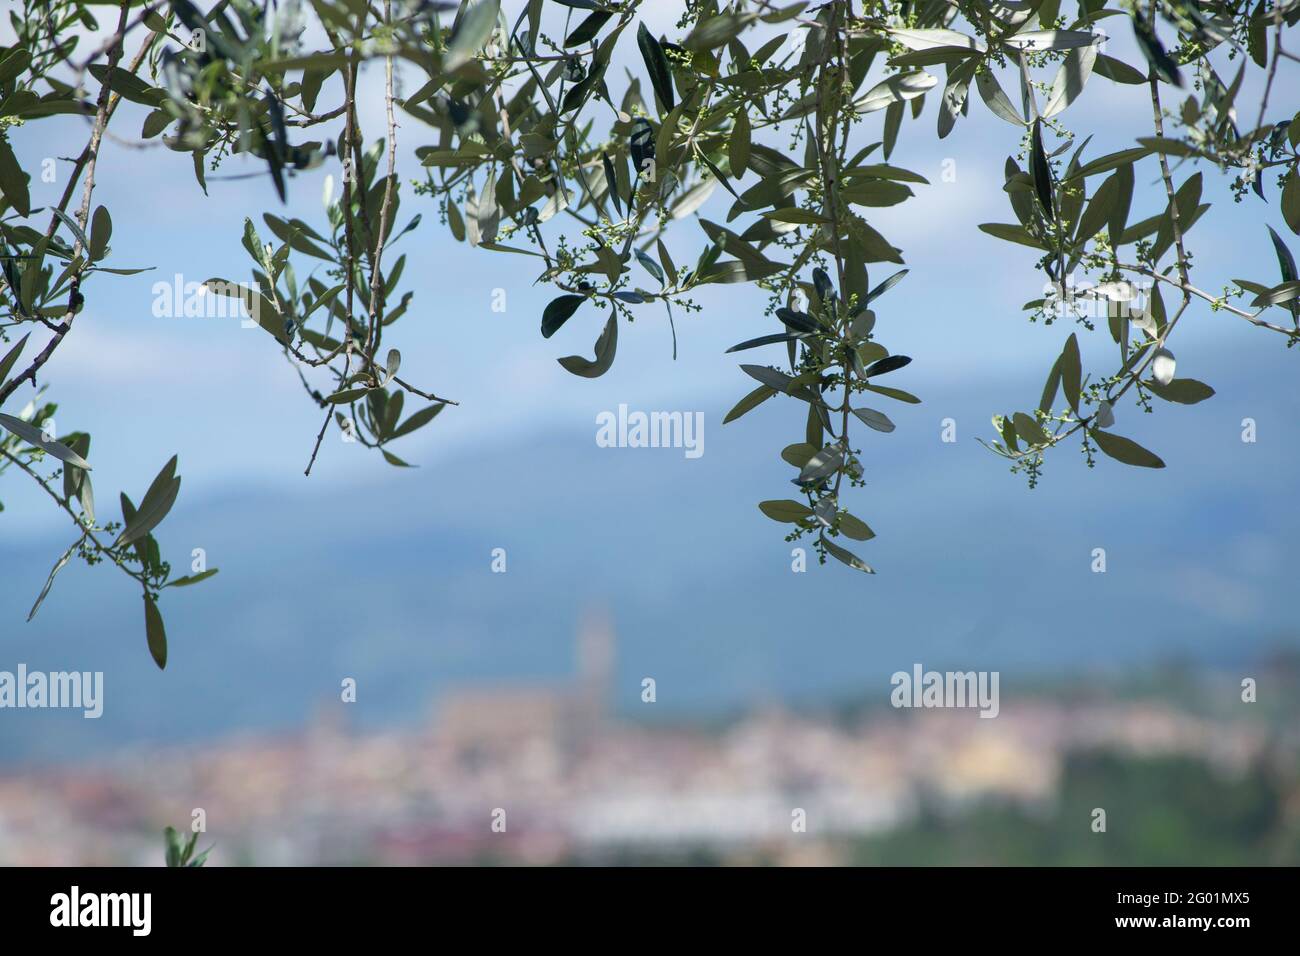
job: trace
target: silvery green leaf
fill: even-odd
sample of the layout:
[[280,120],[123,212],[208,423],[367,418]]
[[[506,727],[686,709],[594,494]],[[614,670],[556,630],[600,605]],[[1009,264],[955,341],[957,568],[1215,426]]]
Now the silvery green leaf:
[[543,223],[569,207],[569,196],[568,191],[563,184],[558,184],[556,191],[552,194],[536,217],[536,224]]
[[93,525],[95,521],[95,503],[92,483],[89,475],[82,475],[78,485],[78,496],[83,514],[88,521]]
[[858,339],[864,339],[870,334],[874,327],[876,322],[876,316],[874,311],[868,309],[856,316],[852,321],[850,325],[850,333],[853,338]]
[[217,574],[220,569],[212,568],[192,575],[188,575],[168,581],[163,587],[186,587],[191,586],[209,578]]
[[917,51],[948,47],[965,48],[973,51],[984,52],[985,48],[983,43],[971,37],[956,31],[945,29],[899,29],[889,31],[890,35],[909,49]]
[[479,0],[468,7],[455,29],[442,59],[442,68],[445,73],[453,72],[470,61],[484,46],[497,23],[499,0]]
[[1212,397],[1215,393],[1213,388],[1198,380],[1185,379],[1175,379],[1167,385],[1163,385],[1153,382],[1147,383],[1147,387],[1155,394],[1165,400],[1182,404],[1194,404]]
[[853,103],[853,108],[858,113],[867,113],[882,109],[896,103],[901,103],[921,95],[938,83],[938,78],[921,70],[911,73],[894,75],[873,87]]
[[7,376],[21,354],[30,336],[30,332],[21,339],[2,357],[0,357],[0,385],[5,384]]
[[777,393],[772,389],[766,386],[761,385],[740,400],[728,413],[724,418],[722,424],[726,424],[739,418]]
[[884,413],[868,408],[854,408],[853,412],[863,423],[876,430],[887,433],[895,430],[895,425]]
[[333,393],[325,397],[325,401],[330,404],[342,404],[349,403],[364,396],[370,391],[369,387],[364,386],[345,389]]
[[1145,310],[1139,313],[1134,313],[1131,317],[1131,324],[1144,332],[1151,338],[1156,338],[1158,334],[1158,329],[1153,316],[1149,311]]
[[978,56],[963,61],[949,71],[948,80],[941,100],[937,129],[939,138],[945,138],[951,131],[955,124],[958,115],[966,109],[970,82],[980,63]]
[[672,207],[670,215],[674,219],[682,219],[698,210],[707,200],[716,187],[719,180],[713,178],[708,178],[697,184],[684,194],[682,198]]
[[1165,464],[1158,456],[1129,439],[1109,432],[1094,430],[1089,432],[1099,449],[1109,456],[1124,463],[1140,467],[1157,468],[1164,468]]
[[1043,116],[1050,117],[1069,106],[1081,93],[1091,74],[1098,54],[1097,46],[1091,44],[1070,50],[1060,67],[1055,78]]
[[1099,284],[1089,291],[1094,295],[1104,297],[1112,301],[1130,301],[1135,297],[1136,291],[1134,286],[1126,281],[1119,281]]
[[875,287],[871,289],[866,298],[868,304],[887,292],[905,277],[909,270],[903,269],[894,273]]
[[811,458],[801,471],[798,477],[799,483],[818,480],[836,472],[842,464],[844,459],[844,452],[842,447],[838,445],[828,445]]
[[496,240],[500,221],[500,210],[496,201],[496,174],[490,171],[477,204],[477,214],[479,238],[480,243],[490,243]]
[[642,22],[638,31],[638,44],[649,73],[653,89],[664,109],[672,110],[675,105],[675,98],[670,68],[666,57],[658,41]]
[[869,574],[876,573],[872,568],[851,552],[828,539],[822,539],[822,543],[830,554],[843,563],[853,568]]
[[617,346],[617,315],[611,314],[595,345],[595,359],[587,359],[583,356],[577,355],[562,357],[557,360],[567,371],[582,377],[593,378],[601,376],[612,366]]
[[1256,308],[1293,302],[1300,297],[1300,281],[1294,280],[1284,283],[1260,293],[1252,300],[1251,305]]
[[846,512],[839,517],[839,531],[843,534],[858,541],[865,541],[875,537],[874,531],[862,521],[850,513]]
[[89,241],[84,232],[76,221],[62,210],[55,207],[51,207],[51,211],[68,226],[69,229],[73,234],[80,248],[84,249],[89,247]]
[[1154,355],[1151,368],[1153,378],[1159,385],[1166,386],[1174,379],[1176,368],[1175,356],[1166,348],[1158,348]]
[[891,355],[873,362],[861,374],[862,379],[869,378],[903,368],[913,360],[909,357],[902,355]]
[[176,501],[181,483],[181,478],[175,475],[177,456],[173,456],[162,468],[147,491],[136,513],[126,521],[126,526],[117,540],[116,545],[124,545],[145,537],[163,520]]
[[1054,222],[1056,218],[1054,203],[1054,183],[1041,135],[1042,120],[1035,120],[1031,139],[1030,164],[1034,188],[1044,214],[1048,220]]
[[775,311],[776,317],[789,328],[797,333],[806,334],[818,332],[818,325],[810,316],[805,313],[782,307]]
[[766,366],[750,365],[740,365],[741,370],[762,384],[779,391],[788,393],[789,386],[793,380],[792,377],[775,369]]
[[0,425],[31,445],[40,448],[57,459],[87,471],[91,470],[91,465],[65,445],[57,441],[45,439],[41,430],[29,423],[13,416],[0,413]]
[[1139,47],[1158,76],[1166,82],[1181,88],[1184,82],[1175,60],[1169,55],[1145,18],[1139,13],[1135,13],[1132,18],[1135,37]]
[[744,341],[730,348],[725,351],[731,353],[771,344],[781,344],[793,341],[798,341],[799,337],[788,333],[775,333]]
[[811,516],[814,512],[805,505],[799,502],[787,499],[781,500],[767,500],[759,503],[759,508],[765,515],[773,520],[785,523],[795,523]]
[[1006,38],[1003,42],[1014,49],[1030,51],[1059,50],[1079,48],[1094,44],[1099,38],[1090,32],[1066,30],[1039,30],[1028,31]]
[[1015,412],[1012,417],[1012,422],[1017,436],[1031,445],[1045,445],[1049,439],[1038,423],[1036,419],[1022,412]]
[[649,255],[640,250],[636,250],[635,253],[637,259],[652,276],[662,283],[664,282],[665,275],[659,263],[655,262]]
[[1015,108],[1000,86],[991,69],[986,69],[976,75],[976,84],[981,97],[992,112],[999,117],[1015,125],[1024,126],[1025,122]]
[[812,275],[815,289],[820,300],[825,303],[836,297],[834,286],[827,272],[821,268],[814,268]]
[[31,609],[27,618],[28,623],[32,620],[49,593],[57,575],[69,561],[79,545],[85,540],[84,537],[74,542],[53,566],[39,595]]
[[817,501],[814,509],[814,514],[818,521],[824,526],[828,528],[834,524],[835,518],[838,512],[837,503],[834,497],[828,496]]
[[1072,409],[1078,412],[1082,378],[1081,358],[1076,334],[1072,333],[1065,343],[1060,357],[1061,383],[1066,397]]
[[581,304],[586,300],[586,296],[575,294],[564,294],[551,301],[544,310],[541,325],[541,334],[547,339],[556,332],[574,313]]
[[163,619],[157,607],[156,602],[146,595],[145,601],[146,634],[148,647],[151,655],[159,669],[165,669],[167,658],[167,638]]

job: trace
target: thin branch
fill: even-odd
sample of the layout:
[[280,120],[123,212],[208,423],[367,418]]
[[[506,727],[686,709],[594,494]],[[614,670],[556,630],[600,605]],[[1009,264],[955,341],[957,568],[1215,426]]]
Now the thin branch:
[[[379,221],[371,263],[370,327],[369,331],[368,350],[372,358],[379,347],[382,334],[382,305],[384,280],[381,265],[388,227],[395,181],[396,131],[393,104],[393,58],[390,51],[385,58],[385,102],[388,137],[387,150],[387,174]],[[391,26],[391,0],[385,0],[384,11],[385,22]]]
[[[84,170],[85,176],[81,202],[76,218],[83,233],[89,220],[91,199],[95,183],[95,171],[105,128],[121,98],[111,93],[108,83],[103,82],[98,96],[96,114],[90,140],[77,162],[59,207],[62,211],[70,200],[77,181]],[[63,321],[52,337],[24,371],[0,387],[0,405],[25,381],[36,384],[36,374],[52,356],[70,330],[76,314],[81,307],[80,276],[75,274],[70,285],[68,304]],[[110,72],[118,66],[123,50],[122,43],[131,0],[123,0],[120,10],[116,43],[109,48],[108,67]],[[130,66],[130,72],[135,73],[157,35],[151,32]],[[53,235],[59,220],[53,214],[46,233],[47,238]],[[77,261],[82,251],[81,240],[76,239],[73,251],[73,261]]]
[[1269,329],[1291,337],[1297,334],[1294,328],[1290,329],[1270,323],[1258,317],[1260,313],[1251,313],[1227,303],[1222,296],[1215,296],[1188,283],[1183,282],[1144,265],[1116,263],[1118,269],[1140,273],[1209,302],[1217,308],[1230,313],[1260,327]]
[[93,543],[98,551],[107,556],[125,573],[146,587],[147,581],[144,572],[136,572],[126,566],[120,552],[109,546],[104,545],[82,518],[71,507],[67,499],[63,498],[50,488],[46,479],[18,457],[0,447],[0,456],[14,464],[31,478],[71,517],[81,533]]

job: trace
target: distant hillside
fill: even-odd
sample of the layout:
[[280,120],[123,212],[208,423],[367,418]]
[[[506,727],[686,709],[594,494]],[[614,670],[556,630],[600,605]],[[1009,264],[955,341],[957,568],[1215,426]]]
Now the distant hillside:
[[[348,676],[358,679],[357,721],[365,725],[422,719],[441,689],[489,679],[558,679],[572,672],[574,627],[586,606],[608,607],[618,632],[618,707],[651,718],[715,712],[768,696],[815,700],[888,693],[888,674],[915,663],[1056,677],[1171,658],[1230,665],[1297,641],[1292,593],[1300,517],[1292,503],[1300,465],[1290,443],[1271,439],[1242,450],[1237,424],[1264,387],[1244,373],[1201,407],[1166,411],[1160,449],[1171,467],[1155,474],[1102,461],[1093,473],[1062,456],[1032,493],[973,441],[1008,394],[925,392],[925,405],[896,410],[897,432],[863,437],[868,485],[849,500],[880,536],[859,549],[881,572],[872,579],[832,566],[794,575],[781,528],[763,518],[754,504],[792,491],[774,432],[783,419],[793,441],[802,431],[797,408],[771,404],[725,429],[718,424],[735,395],[699,403],[707,418],[705,455],[688,461],[680,450],[597,448],[594,423],[440,457],[434,426],[417,471],[376,466],[369,482],[303,481],[300,493],[236,487],[219,496],[185,495],[163,531],[164,552],[178,562],[199,546],[222,573],[201,587],[168,593],[164,605],[172,644],[168,670],[159,674],[145,651],[140,597],[107,568],[68,567],[34,623],[22,622],[68,532],[42,540],[0,538],[0,668],[104,670],[106,713],[96,722],[73,712],[0,711],[0,759],[55,759],[129,744],[297,725]],[[659,698],[652,711],[639,702],[640,680],[654,676]],[[939,442],[939,420],[957,418],[958,444]],[[508,573],[490,573],[491,550],[507,548]],[[1090,573],[1091,550],[1107,548],[1108,573]],[[1143,437],[1137,412],[1129,433]]]

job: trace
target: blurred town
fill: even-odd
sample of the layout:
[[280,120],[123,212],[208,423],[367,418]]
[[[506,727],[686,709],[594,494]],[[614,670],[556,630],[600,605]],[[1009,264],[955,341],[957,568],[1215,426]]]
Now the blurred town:
[[1003,688],[1000,716],[986,721],[970,710],[892,710],[883,689],[868,703],[809,709],[762,705],[732,718],[691,724],[636,721],[610,708],[616,640],[608,620],[593,615],[578,633],[576,677],[568,684],[465,687],[440,699],[427,726],[357,734],[342,720],[347,705],[326,707],[296,735],[237,739],[157,752],[130,751],[78,766],[0,768],[0,865],[159,865],[164,825],[187,829],[199,808],[206,828],[198,846],[215,845],[208,865],[651,864],[1297,864],[1300,860],[1300,726],[1296,718],[1300,668],[1294,656],[1280,656],[1258,675],[1262,701],[1243,703],[1239,676],[1170,670],[1117,690],[1075,682]]

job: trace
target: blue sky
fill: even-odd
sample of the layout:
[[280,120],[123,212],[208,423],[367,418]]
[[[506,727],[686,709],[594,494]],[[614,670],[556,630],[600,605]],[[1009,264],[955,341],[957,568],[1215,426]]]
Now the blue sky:
[[[554,358],[590,351],[604,316],[583,310],[549,341],[537,331],[549,290],[533,286],[532,260],[467,248],[439,229],[432,205],[406,191],[400,222],[423,211],[424,226],[401,241],[413,307],[385,341],[403,350],[403,377],[461,402],[394,450],[422,468],[399,471],[332,433],[310,480],[302,476],[320,418],[267,334],[229,320],[152,317],[153,282],[249,276],[239,239],[244,216],[287,212],[319,226],[324,168],[296,176],[285,208],[264,179],[213,180],[205,199],[178,153],[108,144],[100,161],[96,199],[114,212],[113,266],[156,266],[140,277],[101,277],[86,287],[87,307],[47,372],[61,432],[89,429],[101,508],[109,512],[118,487],[138,497],[168,456],[178,452],[185,487],[159,538],[174,562],[201,546],[223,573],[201,588],[167,594],[171,663],[159,675],[145,652],[137,591],[107,569],[68,568],[35,622],[21,623],[52,562],[73,537],[70,526],[13,473],[0,486],[0,667],[105,669],[110,691],[103,720],[44,714],[38,725],[0,720],[0,754],[53,758],[115,742],[293,724],[349,675],[361,677],[363,720],[414,719],[439,689],[464,680],[563,675],[570,668],[572,631],[583,606],[608,606],[622,634],[619,675],[627,689],[653,671],[668,709],[728,706],[761,697],[887,692],[887,674],[916,660],[1064,674],[1183,653],[1223,663],[1298,640],[1287,586],[1296,564],[1297,406],[1294,359],[1277,337],[1195,305],[1171,342],[1182,375],[1207,380],[1220,394],[1198,407],[1118,408],[1116,430],[1156,450],[1170,467],[1154,473],[1103,460],[1091,472],[1063,447],[1034,492],[974,441],[991,437],[990,414],[1032,407],[1068,329],[1029,324],[1019,307],[1043,291],[1029,252],[978,232],[977,223],[1011,221],[1000,171],[1019,134],[976,101],[946,141],[934,139],[934,95],[919,123],[908,123],[892,160],[931,178],[912,202],[873,213],[870,222],[903,251],[912,275],[879,302],[877,336],[915,362],[891,377],[925,404],[887,407],[899,430],[862,435],[869,485],[845,502],[880,535],[859,550],[881,573],[870,579],[834,565],[792,575],[781,528],[756,511],[757,500],[788,496],[789,470],[777,453],[802,435],[801,405],[772,401],[724,429],[721,417],[752,385],[726,347],[773,329],[755,289],[715,285],[697,295],[703,312],[678,317],[678,360],[661,310],[651,308],[621,332],[614,370],[594,382],[568,375]],[[1238,209],[1220,175],[1205,169],[1211,211],[1191,234],[1198,285],[1215,291],[1235,276],[1279,282],[1265,221],[1300,248],[1275,208],[1252,196]],[[595,415],[618,407],[705,412],[706,456],[691,462],[677,450],[597,449]],[[1096,134],[1087,156],[1115,150],[1150,132],[1146,90],[1094,79],[1065,121]],[[11,136],[26,167],[79,150],[86,130],[72,117],[38,123]],[[667,241],[677,262],[693,261],[706,240],[695,223],[680,221]],[[412,149],[433,139],[413,117],[401,118],[399,173],[416,175]],[[1080,332],[1087,367],[1110,362],[1108,334]],[[381,127],[374,97],[381,70],[370,67],[362,126],[373,137]],[[52,201],[62,186],[33,178],[33,205]],[[499,545],[511,554],[508,574],[491,575],[488,554]],[[1089,573],[1091,548],[1108,548],[1108,574]],[[719,193],[700,213],[721,220],[731,197]],[[137,130],[142,110],[124,104],[119,129]],[[1164,206],[1148,188],[1133,221]],[[958,444],[940,443],[942,419],[956,419]],[[1258,442],[1240,442],[1242,418],[1258,421]],[[877,137],[882,113],[862,125],[863,143]],[[493,289],[507,290],[507,312],[491,311]],[[957,159],[955,183],[940,178],[947,157]],[[1284,70],[1277,90],[1295,89],[1295,71]],[[1139,194],[1156,171],[1139,166]],[[1123,39],[1109,52],[1133,60]]]

